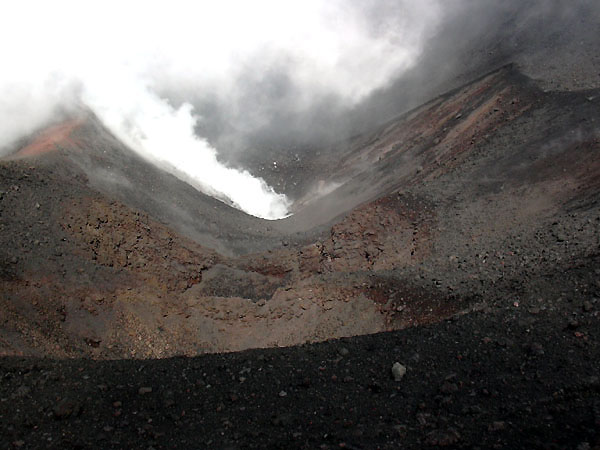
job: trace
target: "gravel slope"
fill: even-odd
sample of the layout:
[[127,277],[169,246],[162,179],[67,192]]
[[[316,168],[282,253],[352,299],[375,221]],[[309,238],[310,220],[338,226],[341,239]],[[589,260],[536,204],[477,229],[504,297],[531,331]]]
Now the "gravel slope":
[[[546,289],[524,296],[488,296],[476,312],[438,323],[399,331],[283,349],[253,350],[238,353],[145,361],[47,360],[4,358],[0,370],[3,381],[0,388],[1,448],[397,448],[596,448],[600,443],[600,357],[598,316],[600,303],[590,292],[598,293],[598,255],[561,272],[546,274]],[[395,382],[390,368],[397,361],[408,367],[403,380]],[[514,280],[515,293],[526,285]]]
[[[1,162],[0,349],[0,431],[2,448],[377,448],[444,446],[458,448],[592,448],[599,445],[600,407],[598,353],[600,294],[600,140],[597,92],[545,92],[511,67],[505,67],[436,99],[347,144],[347,152],[335,160],[325,152],[314,164],[330,164],[330,182],[347,177],[345,186],[311,203],[304,203],[294,218],[268,225],[199,194],[127,153],[93,122],[68,133],[62,125],[58,143],[43,134],[43,140],[59,146],[32,158]],[[298,344],[369,333],[374,335],[289,347],[197,356],[201,353]],[[151,201],[153,188],[164,189],[163,199],[179,197],[184,204],[162,210],[160,201]],[[408,368],[403,380],[393,380],[391,367],[397,361]],[[185,228],[177,219],[193,203],[193,207]],[[128,170],[108,171],[114,167],[141,167],[137,175]]]

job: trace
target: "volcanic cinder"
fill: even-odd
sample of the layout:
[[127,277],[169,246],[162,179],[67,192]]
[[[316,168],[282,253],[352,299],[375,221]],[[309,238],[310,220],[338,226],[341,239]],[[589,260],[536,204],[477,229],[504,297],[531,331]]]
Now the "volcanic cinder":
[[[414,94],[415,106],[349,137],[307,144],[311,151],[276,151],[276,165],[249,153],[236,160],[292,199],[290,218],[270,221],[253,217],[192,187],[178,171],[167,172],[134,152],[110,132],[92,111],[81,106],[16,144],[0,167],[0,448],[418,448],[442,446],[454,448],[600,448],[600,299],[600,90],[595,62],[586,60],[575,83],[565,87],[570,68],[545,70],[526,64],[523,53],[509,54],[501,46],[463,53],[477,60],[457,77],[429,81],[431,89]],[[392,368],[402,365],[403,377],[393,377]]]
[[[552,270],[562,259],[590,255],[597,244],[597,223],[589,211],[581,219],[570,211],[589,207],[599,188],[598,103],[590,100],[591,93],[545,93],[511,66],[503,67],[396,118],[367,135],[350,140],[342,150],[323,151],[312,164],[323,168],[321,173],[309,169],[303,175],[294,216],[273,222],[254,218],[206,196],[140,158],[118,143],[89,112],[44,130],[2,164],[2,209],[11,213],[3,216],[3,305],[2,352],[7,355],[110,358],[163,357],[296,344],[384,331],[433,322],[467,312],[508,279],[523,275],[523,269]],[[311,189],[320,183],[338,186],[331,193],[311,198]],[[564,245],[575,231],[583,236],[576,246]],[[556,242],[554,228],[567,235]],[[283,160],[277,170],[288,171]]]

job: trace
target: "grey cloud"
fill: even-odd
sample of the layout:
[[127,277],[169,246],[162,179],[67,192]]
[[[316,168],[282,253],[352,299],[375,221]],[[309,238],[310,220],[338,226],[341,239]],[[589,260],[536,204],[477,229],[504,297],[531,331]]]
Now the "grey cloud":
[[[326,90],[307,92],[295,80],[293,75],[300,61],[290,60],[286,55],[270,54],[266,70],[257,70],[253,64],[247,64],[236,76],[236,92],[221,99],[190,90],[186,95],[202,118],[196,130],[218,148],[221,158],[235,162],[276,159],[279,155],[300,149],[315,151],[325,148],[330,143],[364,131],[498,66],[512,62],[549,89],[576,89],[600,85],[598,78],[600,35],[597,31],[600,15],[598,2],[587,0],[568,2],[553,0],[518,1],[470,0],[449,0],[442,4],[442,20],[440,24],[432,23],[411,31],[422,34],[426,40],[417,64],[374,92],[356,106],[342,97]],[[367,27],[374,38],[388,37],[403,38],[400,29],[410,21],[419,21],[419,9],[408,8],[405,2],[379,1],[352,2],[353,7],[360,9]],[[574,51],[586,53],[572,70],[581,79],[575,83],[564,70]],[[177,95],[170,91],[167,96],[176,100]]]

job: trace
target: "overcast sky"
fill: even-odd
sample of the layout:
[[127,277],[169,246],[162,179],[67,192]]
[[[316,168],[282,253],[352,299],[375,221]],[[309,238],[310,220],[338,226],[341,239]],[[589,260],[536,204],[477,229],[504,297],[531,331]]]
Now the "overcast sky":
[[[315,0],[125,1],[19,0],[0,4],[0,152],[7,152],[15,141],[57,117],[56,107],[84,102],[116,136],[132,148],[166,167],[173,167],[193,178],[207,192],[227,199],[251,214],[272,219],[286,216],[290,201],[247,172],[226,167],[222,163],[240,150],[260,158],[268,153],[259,144],[271,135],[282,147],[300,137],[324,138],[329,133],[342,140],[342,124],[360,124],[363,129],[430,97],[437,86],[450,87],[460,73],[477,73],[477,64],[489,70],[488,55],[492,63],[505,63],[517,58],[540,67],[549,61],[555,48],[569,39],[568,28],[574,43],[598,41],[597,27],[588,25],[600,16],[598,0],[531,0]],[[532,58],[528,48],[530,40],[545,51]],[[565,46],[563,60],[574,47]],[[549,64],[561,68],[560,61]]]
[[54,117],[56,105],[82,100],[113,132],[135,150],[160,161],[164,161],[193,177],[209,192],[219,192],[249,213],[269,218],[286,216],[288,203],[286,199],[249,174],[224,167],[216,161],[216,151],[203,136],[194,135],[210,117],[204,117],[188,102],[205,98],[218,105],[234,128],[249,129],[264,127],[273,118],[271,113],[285,103],[285,110],[302,113],[311,109],[317,99],[329,99],[332,105],[353,105],[414,64],[427,34],[440,18],[439,2],[304,0],[300,2],[270,0],[202,2],[184,1],[24,1],[4,2],[0,8],[0,38],[3,60],[0,75],[0,145],[6,149],[17,139],[30,133]]

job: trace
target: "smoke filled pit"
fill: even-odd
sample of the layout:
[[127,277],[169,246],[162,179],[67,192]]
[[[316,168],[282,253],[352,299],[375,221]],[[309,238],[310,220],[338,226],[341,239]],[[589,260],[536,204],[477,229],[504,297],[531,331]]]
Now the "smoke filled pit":
[[[217,6],[104,4],[94,9],[71,2],[6,7],[3,33],[8,43],[0,83],[0,302],[0,447],[21,448],[473,448],[598,448],[599,363],[600,118],[598,5],[587,0],[565,6],[558,1],[498,2],[305,2],[293,6],[262,0],[251,5],[228,1]],[[95,23],[112,23],[109,35]]]

